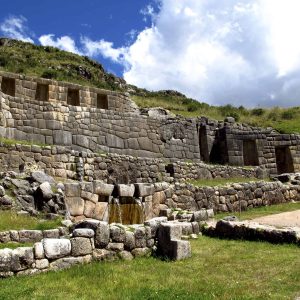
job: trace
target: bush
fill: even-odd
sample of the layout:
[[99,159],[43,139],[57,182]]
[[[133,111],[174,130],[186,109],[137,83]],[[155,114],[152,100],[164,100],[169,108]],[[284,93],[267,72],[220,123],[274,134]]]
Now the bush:
[[294,111],[290,110],[288,110],[283,112],[282,111],[281,118],[285,120],[290,120],[294,118]]
[[58,76],[58,72],[55,70],[47,70],[43,72],[41,76],[42,78],[51,79],[56,79]]
[[251,114],[254,116],[262,116],[265,112],[265,110],[261,108],[254,108],[256,109],[252,109]]
[[196,103],[190,103],[187,108],[187,109],[189,112],[193,112],[198,110],[198,106],[200,106]]

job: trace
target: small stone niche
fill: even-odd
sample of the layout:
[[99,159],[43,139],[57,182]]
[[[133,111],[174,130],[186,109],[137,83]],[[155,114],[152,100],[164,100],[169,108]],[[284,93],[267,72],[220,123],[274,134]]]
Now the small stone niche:
[[35,99],[41,101],[49,101],[49,85],[45,84],[42,84],[38,83],[37,86],[36,91],[36,95]]
[[108,96],[104,94],[97,94],[97,108],[102,109],[108,109]]
[[170,174],[170,177],[174,177],[175,173],[174,165],[173,164],[169,164],[165,166],[166,173]]
[[2,79],[1,86],[1,90],[3,93],[11,96],[15,96],[16,83],[14,78],[10,78],[4,77]]
[[80,103],[79,90],[75,89],[68,89],[67,98],[67,104],[70,105],[76,106],[80,106]]

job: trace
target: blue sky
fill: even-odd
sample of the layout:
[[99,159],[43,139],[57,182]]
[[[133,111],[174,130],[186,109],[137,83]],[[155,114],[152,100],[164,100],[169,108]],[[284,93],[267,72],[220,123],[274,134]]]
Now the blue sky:
[[0,35],[40,44],[53,46],[82,55],[86,55],[101,62],[108,71],[123,77],[129,83],[152,90],[167,89],[177,90],[195,99],[215,105],[230,104],[249,107],[280,106],[300,106],[300,41],[299,36],[300,20],[299,16],[300,0],[115,0],[105,1],[53,0],[49,1],[23,0],[3,1],[0,13]]

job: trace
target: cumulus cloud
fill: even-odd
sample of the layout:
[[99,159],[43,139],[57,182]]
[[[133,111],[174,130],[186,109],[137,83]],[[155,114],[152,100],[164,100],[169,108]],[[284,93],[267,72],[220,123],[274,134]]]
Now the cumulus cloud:
[[43,35],[39,37],[39,42],[44,46],[50,46],[59,48],[63,50],[82,55],[82,53],[76,46],[75,40],[68,36],[63,36],[59,38],[55,38],[55,35],[53,34],[46,34],[48,35]]
[[86,37],[82,37],[81,39],[81,43],[84,49],[83,50],[86,55],[94,57],[98,55],[102,55],[104,58],[108,58],[115,62],[120,63],[124,63],[124,53],[128,50],[124,47],[118,48],[113,48],[113,43],[105,41],[105,40],[96,41],[92,41],[92,40]]
[[25,17],[21,16],[10,16],[4,20],[0,25],[0,29],[3,34],[8,37],[15,39],[33,43],[33,39],[31,37],[32,34],[29,32],[27,26],[26,27],[27,20]]
[[160,0],[160,11],[154,15],[152,9],[153,22],[152,26],[140,32],[135,41],[123,52],[126,69],[123,77],[130,83],[153,90],[162,89],[175,89],[199,100],[215,104],[224,104],[229,103],[248,106],[299,105],[300,87],[300,40],[296,37],[300,22],[298,15],[300,4],[298,0],[228,0],[224,1],[214,0]]

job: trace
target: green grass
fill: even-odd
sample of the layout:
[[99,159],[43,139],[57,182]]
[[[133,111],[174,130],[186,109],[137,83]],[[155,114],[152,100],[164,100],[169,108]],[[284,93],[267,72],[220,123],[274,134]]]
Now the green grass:
[[30,216],[18,215],[14,212],[10,211],[0,211],[0,231],[12,230],[31,229],[40,230],[44,230],[56,228],[60,225],[61,219],[59,218],[55,220],[44,220],[40,218],[32,217]]
[[0,143],[1,143],[7,146],[10,146],[18,144],[23,145],[36,145],[41,147],[50,146],[52,146],[46,144],[34,142],[28,141],[24,141],[12,139],[8,139],[6,138],[0,137]]
[[186,182],[199,187],[211,186],[213,187],[218,186],[222,186],[235,183],[242,183],[255,182],[262,181],[256,178],[250,178],[238,177],[234,177],[232,178],[221,178],[207,179],[189,180]]
[[232,215],[236,215],[240,220],[248,220],[268,215],[275,214],[292,211],[299,210],[300,210],[300,202],[295,202],[297,203],[288,203],[272,205],[268,206],[264,206],[257,208],[250,209],[246,211],[242,211],[240,215],[238,212],[225,213],[221,213],[216,215],[216,219],[221,219],[226,216]]
[[225,117],[229,116],[233,116],[238,122],[260,127],[272,127],[282,133],[300,133],[300,107],[284,108],[275,107],[271,108],[261,108],[247,109],[241,106],[239,107],[235,107],[231,105],[217,106],[212,106],[205,103],[201,103],[191,99],[187,98],[183,95],[181,96],[167,95],[161,92],[149,92],[142,95],[144,96],[138,95],[133,96],[133,100],[141,107],[162,107],[169,110],[173,113],[187,117],[194,117],[203,116],[217,120],[224,120]]
[[105,299],[109,300],[128,299],[262,299],[294,299],[300,292],[300,248],[293,245],[274,245],[266,243],[256,242],[220,240],[202,236],[201,239],[191,242],[193,255],[189,260],[173,262],[163,261],[153,258],[137,259],[133,261],[120,261],[109,263],[95,263],[88,265],[74,267],[68,270],[57,272],[51,272],[31,277],[19,277],[7,279],[0,281],[0,299]]
[[19,247],[31,247],[34,245],[31,243],[20,243],[10,242],[8,243],[0,243],[0,249],[10,248],[11,249],[15,249]]

